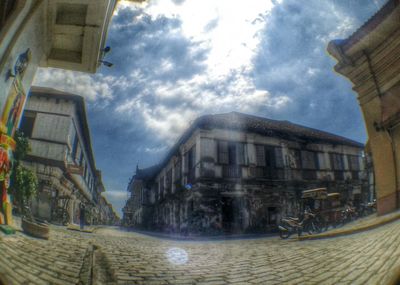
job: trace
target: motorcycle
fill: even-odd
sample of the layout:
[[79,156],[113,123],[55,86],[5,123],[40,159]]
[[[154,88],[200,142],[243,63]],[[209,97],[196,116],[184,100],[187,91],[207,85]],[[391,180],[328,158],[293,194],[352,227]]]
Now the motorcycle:
[[342,224],[345,224],[349,222],[354,221],[357,217],[358,215],[354,207],[348,206],[342,211],[341,216],[341,220]]
[[359,213],[361,217],[367,216],[373,214],[376,210],[376,200],[374,200],[374,201],[366,203],[362,203],[360,206]]
[[309,234],[318,233],[322,231],[321,226],[318,221],[315,214],[310,211],[306,210],[303,215],[303,219],[292,217],[288,217],[282,218],[281,223],[278,227],[279,231],[279,234],[282,239],[288,239],[292,234],[297,233],[300,237],[304,230]]

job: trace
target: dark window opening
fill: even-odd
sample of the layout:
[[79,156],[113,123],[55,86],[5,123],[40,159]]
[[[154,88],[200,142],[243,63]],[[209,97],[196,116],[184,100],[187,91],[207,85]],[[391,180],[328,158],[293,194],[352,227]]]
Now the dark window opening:
[[185,169],[187,173],[187,182],[189,183],[193,183],[195,179],[195,153],[196,149],[194,145],[185,155],[185,165],[186,165]]
[[16,6],[17,0],[4,0],[0,1],[0,31],[1,31],[9,17],[10,17]]
[[79,165],[82,166],[83,162],[83,151],[81,150],[79,162]]
[[302,171],[302,176],[304,180],[316,180],[317,178],[317,172],[315,170],[311,170],[305,169]]
[[308,151],[301,151],[301,156],[302,168],[305,169],[315,169],[313,170],[319,169],[318,164],[318,157],[316,152]]
[[73,144],[72,149],[72,159],[74,160],[76,159],[77,151],[78,141],[78,137],[77,132],[75,135]]
[[159,184],[160,186],[160,197],[161,199],[164,195],[164,177],[161,177],[160,180]]
[[36,117],[36,113],[28,112],[24,112],[23,118],[22,118],[20,126],[20,130],[22,131],[25,136],[29,138],[32,137],[32,134]]
[[218,141],[218,163],[222,164],[237,165],[242,165],[246,164],[245,154],[244,149],[245,147],[243,143],[236,142]]
[[284,179],[283,165],[284,166],[282,153],[282,149],[279,147],[264,145],[256,145],[256,163],[258,167],[250,169],[252,177],[257,177],[269,179]]
[[229,156],[228,143],[225,141],[219,141],[218,144],[218,162],[222,164],[229,164]]
[[358,171],[360,170],[359,157],[355,155],[347,155],[347,159],[350,171]]
[[169,193],[171,192],[172,182],[172,169],[171,169],[167,172],[166,177],[166,192]]
[[343,159],[343,155],[334,153],[331,153],[330,155],[331,165],[333,170],[338,170],[343,171],[344,169]]
[[178,182],[181,178],[182,172],[181,174],[182,170],[181,159],[179,156],[174,166],[174,182]]
[[342,171],[334,171],[334,176],[335,180],[343,181],[344,179],[344,172]]

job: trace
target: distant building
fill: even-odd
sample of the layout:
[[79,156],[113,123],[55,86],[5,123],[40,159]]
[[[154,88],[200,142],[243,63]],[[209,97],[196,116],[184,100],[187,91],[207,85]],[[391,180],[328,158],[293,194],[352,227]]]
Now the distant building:
[[84,99],[80,96],[58,91],[51,88],[33,87],[26,105],[21,124],[20,129],[29,139],[31,150],[23,163],[36,171],[39,181],[39,191],[37,197],[32,200],[32,211],[35,216],[54,222],[79,222],[79,204],[83,202],[86,206],[86,218],[88,223],[98,223],[100,213],[99,206],[101,199],[101,193],[105,191],[102,181],[101,173],[96,167],[87,119]]
[[343,40],[335,40],[329,43],[328,52],[338,60],[334,70],[346,77],[353,83],[353,90],[357,93],[360,106],[363,114],[368,135],[367,151],[372,153],[375,176],[378,214],[384,214],[400,208],[400,94],[400,23],[399,19],[400,11],[400,2],[396,0],[390,0],[372,17],[348,38]]
[[151,216],[153,209],[152,201],[154,201],[154,197],[150,197],[153,193],[147,189],[152,187],[154,176],[158,173],[159,169],[158,165],[144,169],[140,169],[137,167],[135,175],[133,176],[128,185],[127,191],[130,193],[130,197],[129,197],[123,210],[123,214],[122,225],[126,226],[133,225],[139,225],[146,228],[150,227],[152,223],[151,218],[149,221],[148,217]]
[[234,112],[226,114],[206,115],[198,118],[183,135],[160,164],[148,169],[138,169],[127,187],[131,195],[124,209],[124,224],[130,226],[179,232],[185,231],[189,228],[195,230],[216,230],[228,232],[239,232],[265,230],[274,230],[282,215],[297,215],[301,209],[300,200],[302,190],[325,187],[331,192],[339,192],[343,201],[353,200],[356,205],[370,199],[364,169],[363,148],[362,144],[340,136],[302,126],[286,121],[279,121]]
[[108,225],[118,225],[120,224],[120,220],[112,205],[112,204],[107,202],[106,213],[106,220],[105,224]]

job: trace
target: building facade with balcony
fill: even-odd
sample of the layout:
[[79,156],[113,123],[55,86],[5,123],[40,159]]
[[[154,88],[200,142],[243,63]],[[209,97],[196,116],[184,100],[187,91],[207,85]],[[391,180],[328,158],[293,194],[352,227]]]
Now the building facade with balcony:
[[79,223],[79,203],[86,204],[86,218],[88,223],[97,223],[99,214],[100,194],[105,191],[102,181],[101,172],[97,170],[91,144],[89,128],[86,115],[85,104],[83,97],[48,88],[32,87],[29,98],[26,104],[21,123],[20,129],[29,139],[31,149],[25,159],[24,164],[34,170],[38,176],[39,184],[38,196],[32,199],[32,211],[35,216],[53,222],[68,222]]
[[[233,112],[232,113],[202,116],[196,120],[173,147],[164,160],[151,171],[149,176],[145,178],[140,174],[149,170],[139,170],[131,181],[132,201],[128,210],[133,214],[133,225],[168,231],[202,230],[206,229],[230,232],[239,232],[274,229],[281,216],[286,215],[297,215],[301,209],[300,197],[303,190],[322,187],[326,187],[329,192],[340,192],[343,200],[353,200],[355,204],[368,200],[368,190],[364,191],[364,160],[362,156],[363,145],[349,139],[325,132],[284,121],[279,121]],[[145,215],[144,207],[148,209]]]
[[[36,72],[39,67],[52,67],[90,73],[94,73],[100,65],[104,54],[104,46],[111,17],[116,4],[116,0],[1,0],[0,5],[0,108],[1,113],[0,126],[1,156],[7,161],[12,161],[15,144],[13,140],[14,133],[20,121],[22,112],[26,99],[26,95],[30,88]],[[11,169],[4,169],[0,181],[2,192],[2,211],[6,216],[7,223],[11,224],[11,206],[7,191]]]

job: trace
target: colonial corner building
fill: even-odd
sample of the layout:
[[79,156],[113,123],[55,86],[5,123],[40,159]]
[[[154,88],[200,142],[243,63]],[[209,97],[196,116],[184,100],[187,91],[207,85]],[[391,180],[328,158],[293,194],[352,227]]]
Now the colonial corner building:
[[361,203],[372,199],[374,194],[369,191],[362,153],[364,145],[343,137],[291,123],[287,121],[279,121],[233,112],[224,114],[206,115],[198,118],[183,135],[160,164],[146,169],[137,169],[128,186],[131,196],[123,210],[124,214],[123,223],[128,226],[174,231],[182,231],[189,227],[205,230],[218,230],[228,232],[244,232],[274,230],[283,215],[298,215],[302,207],[300,200],[303,190],[324,187],[330,192],[339,192],[343,200],[352,200],[356,203]]
[[329,43],[328,52],[338,60],[334,70],[350,79],[353,84],[353,88],[358,94],[358,99],[363,113],[368,136],[367,151],[372,152],[376,180],[377,202],[377,209],[379,214],[385,214],[400,207],[400,84],[400,2],[396,0],[390,0],[380,10],[351,36],[344,40],[336,40]]

